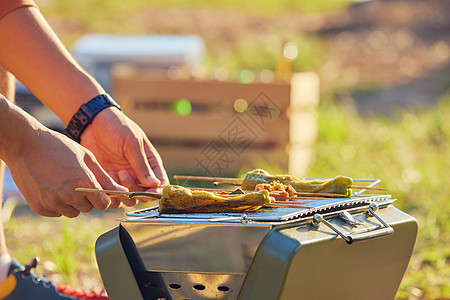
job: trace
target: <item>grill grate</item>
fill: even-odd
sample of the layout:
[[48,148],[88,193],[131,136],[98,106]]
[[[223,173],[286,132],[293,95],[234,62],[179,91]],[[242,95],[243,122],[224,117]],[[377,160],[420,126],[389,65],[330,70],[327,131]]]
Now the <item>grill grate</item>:
[[122,222],[131,221],[137,222],[176,223],[187,223],[191,222],[198,223],[224,222],[239,223],[268,222],[273,222],[277,223],[309,217],[317,212],[323,214],[360,207],[375,202],[380,205],[388,204],[396,201],[391,199],[391,195],[367,195],[358,197],[344,198],[331,198],[327,200],[307,200],[301,205],[310,206],[310,208],[291,208],[287,207],[269,208],[262,208],[252,212],[240,213],[200,213],[178,214],[159,214],[157,206],[127,213],[130,218],[122,220]]

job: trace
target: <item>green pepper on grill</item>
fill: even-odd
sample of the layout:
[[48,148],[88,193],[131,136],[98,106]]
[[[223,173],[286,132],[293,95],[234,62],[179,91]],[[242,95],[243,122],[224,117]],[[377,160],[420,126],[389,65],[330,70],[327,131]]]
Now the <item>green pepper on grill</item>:
[[206,191],[194,191],[184,187],[173,185],[167,185],[163,187],[163,194],[160,200],[159,211],[161,213],[208,213],[231,212],[247,212],[256,210],[271,202],[268,192],[264,190],[259,192],[255,192],[244,194],[231,195],[225,196]]
[[270,175],[267,171],[260,169],[257,169],[247,172],[242,183],[242,189],[247,190],[254,190],[257,184],[266,183],[270,183],[276,181],[286,185],[290,185],[298,192],[339,194],[350,197],[352,193],[351,186],[354,184],[351,178],[344,176],[337,176],[331,179],[309,180],[301,180],[292,175]]

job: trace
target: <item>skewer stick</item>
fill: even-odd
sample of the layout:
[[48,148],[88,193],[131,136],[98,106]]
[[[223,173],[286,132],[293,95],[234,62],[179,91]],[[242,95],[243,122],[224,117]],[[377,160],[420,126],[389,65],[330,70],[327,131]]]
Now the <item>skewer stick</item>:
[[328,200],[331,198],[321,197],[287,197],[288,202],[289,201],[302,200]]
[[344,198],[348,197],[346,195],[331,193],[312,193],[296,192],[295,194],[298,196],[302,196],[309,197],[307,196],[315,197],[313,196],[323,197],[340,198]]
[[[311,203],[311,201],[301,200],[287,201],[289,200],[274,200],[276,201],[272,201],[272,203],[293,204],[307,204]],[[314,198],[313,200],[315,200]]]
[[175,179],[190,180],[212,181],[231,182],[242,182],[243,180],[244,179],[236,178],[216,177],[195,176],[188,175],[173,175],[174,180]]
[[267,204],[262,207],[280,207],[297,208],[305,208],[309,209],[313,207],[302,205],[297,204],[293,204],[275,203],[270,203],[272,204]]
[[75,191],[82,192],[103,193],[109,194],[109,195],[118,197],[123,196],[128,197],[126,198],[140,197],[155,198],[160,199],[162,196],[162,194],[147,192],[129,192],[110,190],[93,189],[89,188],[75,188]]
[[191,190],[194,190],[206,191],[215,192],[230,192],[230,193],[234,191],[234,190],[223,189],[209,188],[205,188],[189,187],[184,187]]
[[386,191],[388,189],[384,188],[371,187],[361,186],[352,186],[349,188],[358,189],[374,190]]
[[215,185],[215,186],[223,184],[237,186],[241,186],[242,182],[233,182],[229,181],[231,182],[225,181],[216,181],[212,183]]
[[[231,183],[241,183],[245,180],[241,178],[217,177],[198,176],[184,175],[173,175],[174,180],[175,179],[193,180],[208,181],[213,181],[218,183],[216,184]],[[362,186],[356,186],[354,185],[349,188],[362,189],[387,190],[383,188],[368,187]]]

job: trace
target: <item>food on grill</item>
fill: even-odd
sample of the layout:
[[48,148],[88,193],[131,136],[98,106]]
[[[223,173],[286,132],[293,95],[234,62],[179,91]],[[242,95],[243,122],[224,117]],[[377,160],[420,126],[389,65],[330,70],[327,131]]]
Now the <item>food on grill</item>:
[[281,183],[278,181],[274,181],[270,183],[265,183],[257,184],[255,188],[255,191],[267,190],[269,193],[269,195],[278,201],[289,201],[289,197],[294,197],[296,196],[296,192],[294,188],[290,185],[286,185]]
[[352,193],[351,187],[353,183],[351,178],[344,176],[337,176],[331,179],[311,180],[301,180],[292,175],[270,175],[267,171],[260,169],[257,169],[247,172],[242,183],[242,189],[247,190],[254,190],[258,184],[263,184],[270,183],[277,181],[282,184],[291,186],[298,192],[321,193],[331,193],[344,195],[350,197]]
[[296,192],[296,191],[291,185],[287,184],[283,184],[278,181],[272,181],[274,182],[257,184],[255,187],[255,191],[266,190],[270,192],[275,191],[287,192],[290,196],[295,196]]
[[194,190],[194,191],[184,187],[173,185],[167,185],[163,187],[163,194],[159,204],[159,213],[204,213],[237,212],[244,212],[253,211],[262,207],[263,205],[270,204],[269,192],[263,190],[259,192],[253,192],[241,195],[219,195],[211,192]]

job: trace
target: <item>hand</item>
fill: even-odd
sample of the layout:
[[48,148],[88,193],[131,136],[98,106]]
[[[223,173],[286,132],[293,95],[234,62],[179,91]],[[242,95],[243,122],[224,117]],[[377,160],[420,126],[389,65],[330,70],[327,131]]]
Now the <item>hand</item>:
[[22,147],[21,155],[15,155],[13,159],[9,159],[7,163],[16,184],[28,202],[32,210],[43,216],[56,217],[63,215],[69,217],[76,217],[81,212],[88,212],[95,208],[103,210],[109,207],[111,200],[107,195],[100,193],[81,193],[73,190],[77,187],[120,190],[127,191],[127,189],[116,184],[100,166],[91,152],[63,135],[40,127],[33,136],[27,138],[26,148]]
[[[150,187],[149,191],[155,191],[157,188],[169,183],[169,181],[161,159],[158,153],[145,134],[139,126],[131,120],[115,107],[111,107],[104,110],[97,115],[81,136],[81,144],[91,150],[102,166],[115,181],[128,188],[133,191],[141,191],[146,190],[141,185]],[[137,200],[121,198],[124,203],[129,206],[136,205]],[[117,207],[121,204],[116,202],[111,205],[111,208]]]

